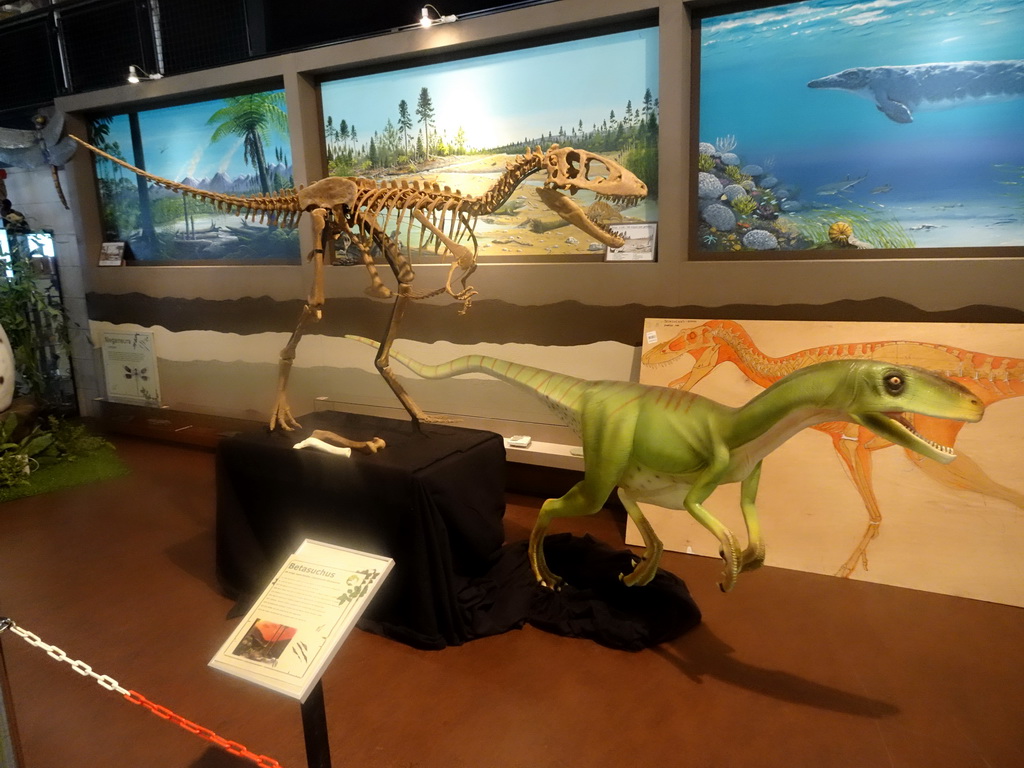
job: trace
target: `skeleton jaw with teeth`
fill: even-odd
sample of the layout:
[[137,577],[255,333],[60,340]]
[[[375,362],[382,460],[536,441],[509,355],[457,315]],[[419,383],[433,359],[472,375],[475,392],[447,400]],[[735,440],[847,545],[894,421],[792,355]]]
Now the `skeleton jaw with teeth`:
[[634,206],[647,196],[647,186],[631,172],[608,158],[577,149],[569,148],[560,149],[555,145],[545,153],[544,162],[547,178],[542,187],[537,190],[541,201],[565,221],[597,240],[613,248],[622,247],[624,239],[613,232],[605,225],[589,218],[585,210],[570,197],[582,190],[591,191],[599,198],[615,205],[621,209]]

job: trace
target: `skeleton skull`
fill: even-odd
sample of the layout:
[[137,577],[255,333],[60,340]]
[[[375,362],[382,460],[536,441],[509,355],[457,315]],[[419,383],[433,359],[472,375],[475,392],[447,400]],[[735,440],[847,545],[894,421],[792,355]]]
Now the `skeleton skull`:
[[564,220],[603,243],[612,247],[621,247],[624,241],[606,226],[589,218],[585,210],[561,191],[574,195],[581,190],[591,191],[599,198],[623,208],[634,206],[647,195],[647,187],[639,178],[616,162],[602,155],[574,148],[560,148],[556,144],[543,154],[542,164],[547,176],[542,188],[538,190],[538,195],[547,206]]

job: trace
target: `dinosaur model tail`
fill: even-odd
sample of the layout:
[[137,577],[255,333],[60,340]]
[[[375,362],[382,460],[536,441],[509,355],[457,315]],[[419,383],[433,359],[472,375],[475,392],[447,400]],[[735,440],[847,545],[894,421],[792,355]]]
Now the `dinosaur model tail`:
[[147,179],[158,186],[187,195],[198,200],[214,204],[219,211],[229,214],[237,214],[245,218],[255,219],[258,215],[259,222],[281,227],[294,227],[301,213],[297,195],[291,194],[241,196],[224,194],[195,188],[154,175],[100,149],[69,133],[70,138],[95,154]]
[[[388,355],[424,379],[443,379],[469,373],[482,373],[513,385],[542,399],[549,408],[567,425],[578,432],[580,428],[580,401],[591,382],[570,376],[482,355],[467,355],[438,365],[428,365],[417,361],[393,349]],[[377,341],[354,335],[344,336],[375,348],[379,346]]]

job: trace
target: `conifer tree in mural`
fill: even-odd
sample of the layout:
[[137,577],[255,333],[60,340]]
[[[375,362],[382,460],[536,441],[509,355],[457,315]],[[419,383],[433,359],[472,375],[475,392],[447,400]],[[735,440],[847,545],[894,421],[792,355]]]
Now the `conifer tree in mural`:
[[283,108],[284,92],[264,92],[225,98],[226,105],[213,114],[207,122],[211,125],[217,125],[211,137],[211,144],[231,135],[242,136],[245,161],[256,169],[262,193],[269,194],[274,191],[269,179],[264,147],[271,129],[283,133],[287,132],[287,115]]
[[346,119],[327,114],[324,125],[329,166],[332,176],[383,171],[398,166],[407,171],[430,161],[460,155],[518,154],[525,147],[557,143],[604,154],[617,154],[622,165],[642,179],[653,197],[657,197],[658,131],[658,100],[648,87],[637,107],[631,99],[626,101],[620,118],[613,108],[604,120],[587,128],[582,119],[547,129],[508,144],[490,147],[474,147],[468,143],[465,130],[461,125],[452,135],[438,127],[443,121],[428,87],[421,87],[413,110],[405,98],[398,102],[395,117],[370,135],[365,143],[359,143],[353,125]]

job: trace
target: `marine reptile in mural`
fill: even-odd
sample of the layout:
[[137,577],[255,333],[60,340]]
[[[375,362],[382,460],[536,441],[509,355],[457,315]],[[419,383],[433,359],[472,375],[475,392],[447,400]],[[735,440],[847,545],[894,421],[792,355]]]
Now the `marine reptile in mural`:
[[[663,545],[636,502],[647,502],[687,512],[717,538],[725,565],[721,586],[725,592],[733,588],[740,573],[762,566],[766,554],[755,503],[763,458],[803,428],[825,422],[848,422],[868,429],[883,438],[937,462],[948,463],[957,458],[953,450],[918,433],[910,423],[913,415],[973,422],[982,419],[983,402],[963,385],[921,368],[868,360],[835,360],[797,369],[736,409],[688,391],[621,381],[590,381],[484,356],[470,355],[437,365],[425,365],[395,351],[392,357],[426,379],[442,379],[466,373],[484,373],[534,394],[583,439],[584,478],[562,497],[544,502],[530,537],[528,556],[536,578],[542,584],[555,589],[562,581],[544,562],[543,540],[552,519],[597,514],[614,489],[644,539],[645,551],[632,573],[621,576],[627,586],[646,584],[655,576]],[[747,547],[741,548],[737,536],[703,505],[718,485],[741,483],[741,507],[748,537]],[[374,347],[377,342],[356,336],[346,336]]]
[[[555,144],[545,151],[538,147],[514,158],[487,192],[477,197],[444,187],[401,179],[382,182],[356,177],[328,177],[299,189],[249,197],[229,195],[190,187],[151,174],[72,136],[91,151],[147,179],[157,185],[216,205],[220,210],[282,226],[295,226],[303,211],[313,219],[315,247],[309,257],[314,265],[313,284],[295,329],[280,356],[277,395],[269,426],[292,430],[299,426],[288,405],[286,392],[289,373],[300,340],[307,327],[321,318],[324,304],[323,266],[335,241],[342,237],[356,247],[370,276],[369,296],[395,299],[390,321],[381,340],[375,366],[415,422],[432,421],[414,402],[389,369],[389,350],[398,333],[407,302],[447,294],[462,302],[464,312],[477,292],[466,282],[476,268],[478,246],[474,231],[478,217],[497,211],[520,184],[537,171],[546,175],[536,192],[543,203],[565,221],[607,246],[621,247],[625,240],[570,198],[581,190],[591,191],[602,202],[622,208],[633,206],[647,194],[646,184],[616,162],[596,153]],[[445,286],[426,292],[413,291],[414,273],[408,253],[429,250],[451,261]],[[385,258],[398,284],[394,290],[385,286],[374,263],[374,249]],[[457,278],[461,287],[452,287]]]
[[[643,355],[642,363],[650,367],[665,366],[687,354],[695,360],[692,370],[671,382],[667,386],[688,391],[721,364],[731,362],[750,380],[766,388],[794,371],[824,361],[862,358],[912,364],[944,375],[968,388],[986,407],[1001,400],[1024,395],[1024,360],[968,351],[953,346],[917,341],[875,341],[839,344],[809,348],[776,358],[762,353],[742,324],[728,320],[714,320],[685,329],[669,340],[652,347]],[[866,570],[868,545],[878,536],[883,514],[872,485],[872,452],[893,446],[893,442],[859,425],[840,422],[826,422],[813,427],[831,437],[835,451],[846,466],[870,517],[864,535],[850,556],[835,573],[846,578],[862,565]],[[950,466],[921,461],[916,451],[905,450],[912,462],[929,476],[947,487],[970,490],[1024,507],[1024,496],[996,482],[971,458],[961,453]],[[915,429],[926,438],[952,447],[964,423],[918,414],[911,419]]]
[[943,110],[966,105],[998,102],[1024,97],[1024,60],[1004,61],[971,61],[948,63],[932,63],[904,66],[880,66],[852,68],[807,82],[808,88],[843,90],[873,101],[877,109],[894,122],[905,124],[913,122],[913,112]]

